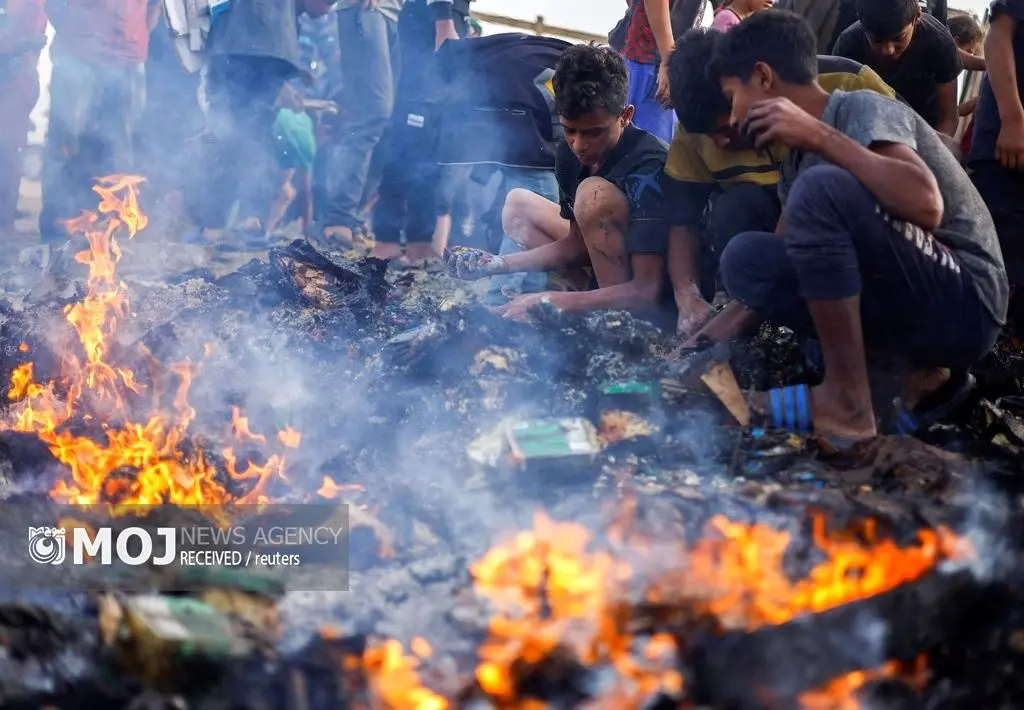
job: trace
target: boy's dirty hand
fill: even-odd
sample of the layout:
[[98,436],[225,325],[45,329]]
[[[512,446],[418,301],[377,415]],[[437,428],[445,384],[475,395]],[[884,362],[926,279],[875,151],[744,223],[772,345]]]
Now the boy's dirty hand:
[[552,294],[547,292],[523,294],[513,296],[508,303],[495,309],[496,313],[507,319],[518,321],[523,321],[527,319],[530,310],[545,303],[550,303]]
[[465,280],[474,280],[500,273],[504,270],[505,263],[503,258],[485,251],[468,247],[456,247],[452,250],[444,249],[444,261],[445,271],[449,276]]
[[813,150],[822,138],[825,124],[787,99],[783,98],[771,98],[753,103],[748,111],[743,128],[744,133],[749,137],[758,149],[763,149],[776,142],[780,142],[792,148],[803,150]]

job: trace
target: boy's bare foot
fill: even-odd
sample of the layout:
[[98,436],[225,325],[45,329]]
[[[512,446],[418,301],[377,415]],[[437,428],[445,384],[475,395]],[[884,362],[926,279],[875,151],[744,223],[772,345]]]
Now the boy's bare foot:
[[[810,403],[808,418],[812,424],[814,433],[829,438],[837,438],[845,441],[856,442],[875,438],[878,434],[874,413],[869,394],[863,397],[851,396],[852,393],[835,390],[826,383],[809,389]],[[754,410],[766,415],[772,415],[768,392],[753,393],[750,404]]]
[[370,255],[379,259],[395,259],[402,256],[402,248],[401,244],[392,242],[376,242]]
[[333,226],[323,228],[323,234],[326,240],[339,243],[346,248],[353,248],[353,232],[351,228],[340,226]]

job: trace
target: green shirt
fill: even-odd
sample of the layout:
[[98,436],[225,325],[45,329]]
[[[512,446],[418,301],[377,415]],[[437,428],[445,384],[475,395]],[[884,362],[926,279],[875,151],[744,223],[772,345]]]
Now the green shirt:
[[279,110],[274,125],[275,152],[280,167],[285,170],[300,168],[308,171],[312,170],[316,154],[316,142],[314,124],[310,116],[306,113],[284,108]]

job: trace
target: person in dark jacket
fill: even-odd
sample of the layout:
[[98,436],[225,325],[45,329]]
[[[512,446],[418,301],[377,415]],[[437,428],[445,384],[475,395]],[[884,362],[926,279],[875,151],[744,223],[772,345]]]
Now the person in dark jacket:
[[400,69],[392,123],[377,149],[382,152],[383,171],[372,222],[376,244],[374,254],[383,259],[403,255],[408,261],[440,257],[440,251],[432,248],[437,218],[437,198],[440,174],[437,158],[439,106],[445,95],[435,50],[450,37],[445,25],[452,24],[457,39],[466,35],[470,0],[428,3],[424,0],[407,0],[399,17]]
[[326,2],[315,0],[231,0],[227,10],[215,16],[208,40],[207,94],[209,98],[208,146],[205,179],[192,215],[200,228],[222,226],[233,201],[239,200],[239,221],[260,236],[276,192],[273,177],[277,170],[273,145],[273,127],[276,116],[275,102],[285,83],[301,73],[299,44],[297,33],[297,13],[304,11],[314,14],[326,11]]
[[[488,233],[487,246],[505,257],[524,249],[509,233],[516,231],[517,207],[523,200],[506,200],[508,195],[536,195],[551,203],[558,202],[559,192],[554,170],[562,131],[555,107],[554,75],[560,56],[572,45],[556,38],[507,33],[447,43],[438,51],[447,94],[441,109],[438,161],[443,172],[438,205],[437,247],[446,245],[454,220],[455,192],[469,181],[481,185],[496,180],[496,193],[492,208],[479,215],[480,232]],[[484,303],[497,306],[508,300],[504,294],[543,290],[548,282],[543,273],[511,273],[492,277]]]

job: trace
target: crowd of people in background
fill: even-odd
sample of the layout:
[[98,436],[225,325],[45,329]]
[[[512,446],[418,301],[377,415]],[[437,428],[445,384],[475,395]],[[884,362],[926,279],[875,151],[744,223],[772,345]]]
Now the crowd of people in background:
[[[988,26],[933,0],[627,0],[627,13],[602,45],[519,34],[482,35],[470,16],[470,0],[253,0],[216,2],[202,48],[203,70],[189,69],[164,0],[5,0],[0,6],[0,105],[7,123],[0,139],[0,229],[11,226],[17,198],[18,155],[38,93],[36,67],[48,20],[53,27],[51,105],[43,168],[40,234],[45,243],[66,239],[63,223],[83,208],[95,175],[134,171],[148,175],[162,201],[157,210],[191,223],[193,243],[259,246],[294,216],[312,243],[334,251],[356,250],[401,264],[440,259],[449,276],[490,280],[483,302],[509,318],[525,318],[541,303],[571,312],[623,308],[677,332],[683,349],[735,336],[766,320],[819,340],[826,378],[818,388],[792,387],[765,393],[759,405],[777,426],[858,441],[886,428],[906,435],[946,415],[971,389],[970,366],[984,355],[1016,312],[1010,297],[1024,275],[1024,0],[994,0]],[[880,353],[901,363],[907,382],[898,409],[882,424],[872,405],[868,368]],[[964,71],[985,72],[977,98],[960,101]]]

